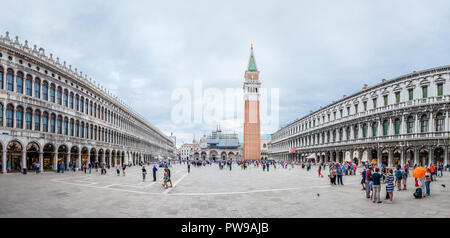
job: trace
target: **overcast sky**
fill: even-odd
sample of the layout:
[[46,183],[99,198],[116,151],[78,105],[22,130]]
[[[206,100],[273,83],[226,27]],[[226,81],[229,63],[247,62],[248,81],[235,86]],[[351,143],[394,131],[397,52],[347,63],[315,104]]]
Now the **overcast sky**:
[[[347,95],[360,91],[364,83],[371,85],[379,83],[382,78],[390,79],[410,72],[450,64],[450,1],[444,1],[332,1],[172,1],[26,1],[12,0],[1,2],[0,29],[3,33],[8,30],[13,38],[18,35],[21,42],[28,40],[31,45],[35,44],[82,71],[117,95],[150,122],[169,135],[172,131],[177,137],[177,144],[191,141],[194,133],[198,139],[204,131],[214,130],[215,126],[194,125],[190,126],[175,125],[171,119],[171,111],[175,103],[170,100],[173,90],[179,87],[193,89],[193,80],[201,80],[204,88],[242,88],[243,76],[248,60],[250,42],[254,43],[256,61],[263,87],[280,89],[280,126]],[[222,130],[230,132],[242,130],[222,126]],[[274,133],[265,128],[261,128],[263,133]]]

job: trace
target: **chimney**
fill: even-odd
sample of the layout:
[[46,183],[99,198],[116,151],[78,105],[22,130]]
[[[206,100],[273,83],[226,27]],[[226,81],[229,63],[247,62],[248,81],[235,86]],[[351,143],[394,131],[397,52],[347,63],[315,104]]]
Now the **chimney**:
[[383,78],[382,81],[382,83],[385,83],[387,80]]
[[343,98],[347,97],[346,93],[345,95],[344,93]]
[[362,89],[362,90],[366,90],[368,87],[367,83],[366,85],[365,83]]

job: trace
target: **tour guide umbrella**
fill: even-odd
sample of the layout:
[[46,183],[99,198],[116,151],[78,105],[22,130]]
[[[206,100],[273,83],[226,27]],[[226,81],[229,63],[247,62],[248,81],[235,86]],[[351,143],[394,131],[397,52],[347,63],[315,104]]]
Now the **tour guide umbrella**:
[[427,168],[422,167],[418,167],[412,172],[412,176],[415,178],[420,178],[424,176],[427,170],[425,169]]

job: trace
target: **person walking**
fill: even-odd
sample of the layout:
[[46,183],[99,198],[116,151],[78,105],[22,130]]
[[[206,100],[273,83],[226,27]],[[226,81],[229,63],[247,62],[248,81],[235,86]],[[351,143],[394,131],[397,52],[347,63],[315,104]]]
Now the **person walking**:
[[166,169],[167,167],[168,177],[167,182],[171,183],[170,184],[170,187],[173,187],[171,180],[171,172],[169,168],[167,166]]
[[147,172],[144,164],[142,167],[142,170],[143,182],[145,182],[145,180]]
[[156,175],[157,169],[155,164],[153,167],[153,181],[156,181]]
[[187,165],[188,173],[190,173],[190,163],[188,161]]
[[63,161],[61,164],[61,173],[64,173],[65,168],[65,164]]
[[120,165],[118,164],[117,163],[116,168],[117,176],[120,176]]
[[127,163],[123,163],[122,172],[124,177],[126,173],[125,170],[127,165],[125,164]]
[[[386,191],[389,196],[389,198],[388,203],[392,203],[393,197],[394,187],[395,189],[394,180],[393,169],[387,169],[388,171],[388,173],[386,177]],[[396,171],[400,171],[400,172],[402,171],[398,170]],[[400,191],[399,189],[398,191]],[[401,179],[400,180],[401,182]]]
[[405,167],[403,172],[402,170],[402,176],[403,190],[407,190],[407,182],[408,172],[406,168]]
[[397,191],[401,191],[401,185],[403,177],[403,174],[400,168],[397,167],[397,169],[395,173],[395,178],[397,187]]
[[168,171],[167,172],[167,167],[165,167],[164,170],[164,177],[162,186],[166,189],[168,188],[167,182],[169,178]]
[[366,170],[365,167],[361,173],[362,178],[361,179],[362,190],[366,190],[366,186],[364,185],[366,185],[365,180],[366,174]]
[[36,169],[36,174],[38,174],[39,173],[40,163],[38,162],[37,161],[35,165]]
[[378,203],[382,203],[380,199],[381,186],[381,182],[382,176],[379,172],[380,171],[378,167],[377,169],[376,167],[375,172],[372,176],[372,180],[373,184],[372,186],[373,190],[373,203],[377,202]]
[[323,177],[323,175],[321,173],[322,168],[321,164],[319,164],[318,171],[318,175],[319,177]]
[[93,164],[92,164],[90,161],[88,166],[89,168],[89,174],[91,174]]

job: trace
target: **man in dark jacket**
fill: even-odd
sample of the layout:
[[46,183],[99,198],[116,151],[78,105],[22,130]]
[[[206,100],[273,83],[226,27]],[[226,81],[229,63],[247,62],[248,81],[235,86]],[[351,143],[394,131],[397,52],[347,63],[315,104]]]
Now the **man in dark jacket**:
[[155,164],[153,167],[153,181],[156,181],[156,175],[157,169]]

